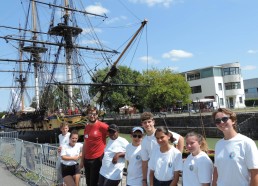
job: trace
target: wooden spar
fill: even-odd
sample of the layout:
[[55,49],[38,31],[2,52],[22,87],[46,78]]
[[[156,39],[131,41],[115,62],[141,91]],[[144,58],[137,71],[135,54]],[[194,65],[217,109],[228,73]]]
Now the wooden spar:
[[108,78],[111,77],[112,77],[114,71],[116,71],[116,66],[122,57],[128,49],[134,40],[137,36],[147,23],[147,20],[144,20],[141,25],[139,29],[136,32],[132,38],[122,52],[119,56],[117,60],[115,61],[110,70],[105,77],[102,82],[103,83],[105,83]]

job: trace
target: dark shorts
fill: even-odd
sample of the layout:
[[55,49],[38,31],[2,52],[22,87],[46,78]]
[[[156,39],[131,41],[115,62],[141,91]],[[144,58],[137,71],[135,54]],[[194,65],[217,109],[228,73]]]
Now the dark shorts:
[[106,178],[100,174],[99,173],[99,177],[98,186],[118,186],[121,180],[113,180]]
[[173,180],[165,181],[161,181],[157,180],[154,176],[154,184],[152,185],[157,186],[169,186],[172,181]]
[[65,176],[70,176],[68,175],[72,176],[78,174],[80,174],[80,170],[78,162],[77,164],[69,166],[62,164],[61,163],[62,175],[63,179]]

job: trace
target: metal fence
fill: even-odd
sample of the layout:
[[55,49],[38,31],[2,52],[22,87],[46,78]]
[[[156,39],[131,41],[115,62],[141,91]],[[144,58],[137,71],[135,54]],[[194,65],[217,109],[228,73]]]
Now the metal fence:
[[[42,144],[34,143],[22,140],[17,138],[19,134],[16,132],[0,132],[0,161],[6,164],[7,168],[17,176],[29,184],[35,186],[54,186],[62,184],[57,179],[57,173],[56,164],[58,156],[57,149],[58,147],[53,145],[47,144]],[[86,182],[83,170],[82,172],[80,182],[80,186],[86,186]],[[125,185],[125,175],[121,182],[121,186]]]

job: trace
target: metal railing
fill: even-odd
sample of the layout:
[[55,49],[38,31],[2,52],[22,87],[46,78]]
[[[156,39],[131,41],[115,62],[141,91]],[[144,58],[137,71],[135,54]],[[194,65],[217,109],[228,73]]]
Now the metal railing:
[[[29,184],[35,186],[54,186],[62,184],[57,179],[57,173],[56,164],[58,156],[57,149],[59,147],[48,144],[42,144],[34,143],[22,140],[17,138],[18,134],[17,132],[0,132],[0,161],[6,164],[7,168],[17,176]],[[80,182],[80,186],[86,186],[86,182],[83,170],[82,172]],[[121,182],[121,186],[125,184],[125,177]]]

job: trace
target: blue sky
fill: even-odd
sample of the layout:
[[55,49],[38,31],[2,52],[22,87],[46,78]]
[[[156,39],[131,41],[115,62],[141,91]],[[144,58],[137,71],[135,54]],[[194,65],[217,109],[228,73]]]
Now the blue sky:
[[[233,62],[239,62],[242,69],[242,74],[244,79],[257,78],[258,74],[257,64],[258,58],[258,0],[97,0],[82,1],[88,10],[97,13],[105,13],[109,18],[96,30],[106,45],[119,50],[119,46],[128,39],[131,34],[139,27],[139,23],[144,19],[148,19],[148,24],[132,64],[131,67],[140,71],[145,70],[152,67],[160,69],[165,68],[171,68],[178,72],[182,72],[199,68]],[[1,25],[17,26],[20,21],[23,25],[24,19],[24,14],[19,0],[8,0],[0,8],[1,15],[0,20]],[[6,58],[15,54],[7,49],[5,41],[1,38],[0,45],[0,58]],[[8,91],[0,88],[0,94],[1,100],[0,111],[7,109]],[[8,64],[0,61],[0,69],[8,69]],[[0,86],[6,83],[8,80],[1,75]],[[7,35],[1,27],[0,27],[0,35]],[[148,66],[146,62],[148,58]]]

